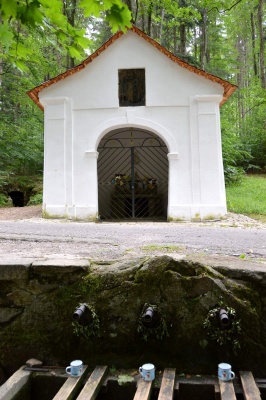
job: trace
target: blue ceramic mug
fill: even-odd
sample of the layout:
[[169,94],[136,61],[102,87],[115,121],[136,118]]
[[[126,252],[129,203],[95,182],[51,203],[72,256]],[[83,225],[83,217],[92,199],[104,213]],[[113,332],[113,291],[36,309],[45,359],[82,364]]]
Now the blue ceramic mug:
[[141,375],[145,381],[151,381],[155,379],[155,366],[153,364],[149,363],[146,364],[144,364],[141,368],[140,366],[139,371]]
[[235,374],[231,369],[231,365],[226,363],[220,363],[218,366],[218,375],[219,379],[223,380],[224,381],[228,381],[235,378]]
[[80,360],[75,360],[70,363],[70,364],[71,365],[66,368],[66,373],[70,374],[72,376],[76,377],[81,375],[83,370],[83,362]]

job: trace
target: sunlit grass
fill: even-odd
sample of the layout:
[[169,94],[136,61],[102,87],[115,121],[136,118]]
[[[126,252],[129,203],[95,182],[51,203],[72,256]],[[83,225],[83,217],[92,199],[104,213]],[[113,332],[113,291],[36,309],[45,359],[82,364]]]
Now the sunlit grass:
[[233,185],[226,188],[227,201],[227,205],[228,211],[236,213],[248,215],[249,216],[266,222],[266,175],[246,175],[238,185]]

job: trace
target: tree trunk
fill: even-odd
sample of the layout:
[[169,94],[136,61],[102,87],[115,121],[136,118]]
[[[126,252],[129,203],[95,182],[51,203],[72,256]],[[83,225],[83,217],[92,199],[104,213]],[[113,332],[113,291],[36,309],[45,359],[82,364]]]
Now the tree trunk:
[[174,54],[176,55],[177,53],[177,49],[178,51],[177,46],[177,27],[175,26],[174,25],[173,38]]
[[256,37],[255,30],[254,15],[251,11],[250,18],[251,16],[251,26],[252,44],[253,62],[253,66],[254,74],[257,78],[258,75],[258,71],[257,64],[256,54],[255,43],[256,45],[255,38]]
[[[64,2],[64,13],[66,16],[68,21],[71,26],[75,27],[75,19],[77,4],[77,0],[72,0],[70,5],[68,2]],[[69,55],[67,55],[67,59],[66,61],[67,65],[67,69],[73,68],[75,65],[75,59]]]
[[258,21],[259,27],[260,47],[259,57],[260,63],[260,72],[261,84],[262,88],[266,88],[265,70],[264,53],[264,42],[263,23],[263,4],[264,0],[259,0],[258,9]]
[[241,127],[245,113],[244,103],[245,103],[242,89],[245,87],[245,69],[246,65],[245,54],[245,42],[242,36],[239,35],[236,39],[236,47],[238,55],[237,58],[238,71],[237,76],[237,84],[240,90],[238,90],[238,118],[239,130],[240,136],[242,131]]
[[200,48],[200,60],[201,68],[204,70],[206,66],[207,58],[207,11],[205,8],[202,12],[202,20],[201,29]]
[[148,20],[147,35],[150,36],[151,36],[152,20],[153,3],[154,2],[150,2],[150,3],[148,11]]
[[[138,17],[139,3],[139,2],[140,1],[136,0],[135,4],[135,8],[133,13],[132,11],[132,20],[133,24],[137,24],[136,23]],[[134,13],[134,17],[133,15]]]
[[124,2],[128,7],[132,14],[133,9],[132,11],[132,0],[124,0]]
[[159,30],[158,38],[160,43],[162,43],[162,35],[163,29],[164,15],[165,11],[163,7],[161,10],[161,17],[160,21]]
[[186,28],[185,23],[181,23],[179,28],[180,40],[180,53],[183,55],[187,54],[186,53]]

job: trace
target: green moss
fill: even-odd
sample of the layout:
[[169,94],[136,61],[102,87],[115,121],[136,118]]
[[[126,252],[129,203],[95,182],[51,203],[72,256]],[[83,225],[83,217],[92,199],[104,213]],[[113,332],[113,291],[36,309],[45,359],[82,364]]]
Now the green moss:
[[196,222],[202,221],[201,220],[201,218],[199,213],[197,213],[194,215],[195,216],[191,218],[191,221]]
[[147,251],[171,251],[178,251],[183,249],[185,247],[180,246],[170,245],[160,245],[150,244],[152,245],[148,245],[141,247],[142,250]]
[[117,381],[119,386],[123,386],[134,381],[134,377],[129,375],[118,375],[118,377]]
[[169,216],[167,219],[168,222],[184,222],[185,220],[185,218],[177,217],[173,217]]
[[68,217],[65,215],[61,216],[60,214],[60,216],[55,214],[51,214],[46,211],[42,211],[42,217],[46,219],[65,219]]
[[3,330],[0,339],[0,351],[2,360],[9,357],[10,352],[15,351],[19,353],[24,351],[29,348],[33,348],[37,345],[38,348],[48,345],[50,345],[50,340],[52,340],[52,334],[49,339],[48,335],[43,335],[43,332],[35,329],[24,329],[21,325],[20,320],[7,327]]
[[78,301],[81,295],[80,290],[80,280],[71,285],[66,285],[59,287],[54,298],[54,304],[59,307],[63,307],[65,308],[69,305],[71,305],[73,309],[73,304],[74,300]]
[[203,219],[204,220],[214,220],[218,218],[218,217],[212,214],[210,214],[206,215]]
[[99,275],[94,273],[90,274],[82,277],[71,285],[65,285],[60,287],[57,291],[54,300],[54,304],[59,307],[71,308],[73,313],[73,306],[75,307],[77,302],[86,302],[97,296],[97,294],[103,290],[104,286],[104,276]]
[[89,295],[94,295],[103,290],[104,286],[105,276],[94,273],[91,273],[86,276],[82,278],[81,283],[80,281],[79,289],[82,294]]

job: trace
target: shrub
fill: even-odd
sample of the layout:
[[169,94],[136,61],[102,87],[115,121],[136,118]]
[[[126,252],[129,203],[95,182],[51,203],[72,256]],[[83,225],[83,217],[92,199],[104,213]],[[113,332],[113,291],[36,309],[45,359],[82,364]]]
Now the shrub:
[[239,167],[231,166],[226,166],[224,169],[225,183],[228,187],[228,185],[236,184],[240,183],[243,178],[244,174],[244,172],[243,168]]
[[27,204],[32,205],[37,205],[42,204],[42,193],[39,193],[31,197],[29,203]]
[[3,207],[8,205],[9,203],[8,196],[4,195],[5,194],[0,194],[0,207]]

